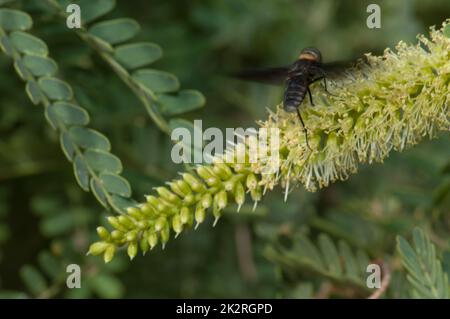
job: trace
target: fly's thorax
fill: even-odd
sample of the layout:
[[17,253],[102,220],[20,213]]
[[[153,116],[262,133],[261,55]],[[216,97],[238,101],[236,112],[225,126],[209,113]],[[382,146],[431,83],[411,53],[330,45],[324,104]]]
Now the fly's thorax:
[[308,74],[308,70],[310,66],[311,62],[306,60],[303,60],[299,59],[292,64],[288,72],[288,77],[293,78],[291,77],[304,76]]

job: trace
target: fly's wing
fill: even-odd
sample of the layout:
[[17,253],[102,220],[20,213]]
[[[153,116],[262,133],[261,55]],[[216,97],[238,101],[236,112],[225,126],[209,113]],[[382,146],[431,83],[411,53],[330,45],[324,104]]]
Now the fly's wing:
[[368,62],[362,58],[361,59],[349,61],[339,61],[321,64],[320,68],[322,69],[328,79],[337,79],[341,78],[350,73],[357,68],[360,68],[363,64]]
[[280,85],[284,84],[287,77],[288,72],[289,68],[287,67],[271,67],[273,68],[260,69],[246,70],[233,75],[235,77],[242,80],[259,82],[262,83],[276,85]]

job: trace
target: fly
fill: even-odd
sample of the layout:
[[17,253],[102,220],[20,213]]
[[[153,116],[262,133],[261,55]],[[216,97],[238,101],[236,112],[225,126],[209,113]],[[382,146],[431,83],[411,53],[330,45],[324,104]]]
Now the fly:
[[310,105],[314,106],[311,91],[309,86],[318,81],[322,81],[326,92],[330,94],[327,88],[327,77],[332,76],[338,76],[343,74],[350,64],[341,62],[327,63],[323,63],[321,52],[315,48],[309,47],[302,50],[297,60],[291,66],[270,68],[258,70],[247,71],[237,74],[237,77],[246,80],[250,80],[272,84],[285,84],[285,89],[283,99],[283,107],[286,112],[296,112],[305,134],[305,140],[308,147],[310,149],[308,138],[307,130],[301,115],[301,105],[308,93]]

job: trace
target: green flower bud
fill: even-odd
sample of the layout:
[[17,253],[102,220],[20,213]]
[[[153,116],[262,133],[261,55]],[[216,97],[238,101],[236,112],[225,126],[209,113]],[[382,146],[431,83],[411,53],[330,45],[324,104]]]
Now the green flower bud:
[[171,212],[171,205],[163,199],[161,197],[159,200],[159,203],[157,207],[158,212],[167,214],[170,210]]
[[111,238],[116,241],[122,241],[120,240],[124,239],[124,233],[118,230],[115,230],[111,232]]
[[[309,144],[311,148],[315,150],[319,150],[320,147],[321,137],[319,134],[314,134],[309,137]],[[306,145],[306,140],[305,142],[305,147]]]
[[203,195],[200,202],[202,206],[204,209],[208,209],[212,204],[212,198],[211,194],[207,193]]
[[183,228],[183,222],[182,224],[180,215],[175,215],[172,219],[172,227],[176,234],[176,238],[180,232],[181,234],[181,232]]
[[170,237],[170,228],[168,224],[167,223],[163,229],[162,229],[160,233],[161,237],[161,241],[164,249],[165,244],[169,241]]
[[116,246],[112,244],[109,244],[104,253],[104,262],[106,263],[110,262],[113,258],[115,254],[116,250]]
[[108,218],[107,216],[108,223],[116,229],[123,231],[126,231],[126,228],[122,226],[119,222],[118,218],[113,216],[109,216]]
[[337,152],[339,149],[339,143],[340,145],[339,139],[336,134],[337,133],[331,132],[328,136],[326,144],[327,148],[331,151]]
[[166,217],[162,216],[156,220],[154,227],[156,229],[154,230],[158,232],[160,231],[164,228],[167,223],[167,221]]
[[257,188],[250,191],[251,198],[256,202],[260,201],[262,196],[262,192],[260,187]]
[[213,207],[213,211],[212,211],[214,218],[215,218],[213,223],[213,227],[215,227],[222,214],[222,212],[220,208],[219,209],[218,205],[214,205]]
[[159,199],[156,197],[152,195],[147,195],[146,197],[145,195],[147,203],[151,205],[151,207],[153,207],[156,211],[156,209],[159,204]]
[[202,193],[203,192],[206,190],[205,186],[196,178],[192,175],[188,173],[183,173],[182,176],[185,182],[188,183],[191,188],[196,192]]
[[231,177],[232,176],[232,172],[230,168],[226,164],[222,163],[215,163],[212,169],[213,169],[213,172],[223,180],[225,180]]
[[131,231],[129,231],[125,236],[127,242],[132,242],[136,240],[137,236],[137,231],[135,230]]
[[188,206],[193,204],[195,201],[195,196],[192,194],[188,194],[190,195],[186,195],[183,200],[183,204],[188,205]]
[[147,240],[150,247],[150,249],[152,249],[156,246],[158,242],[158,238],[157,233],[153,232],[152,232],[148,234]]
[[128,246],[127,252],[129,257],[130,257],[130,260],[135,259],[133,258],[137,255],[138,245],[137,247],[137,242],[131,242]]
[[245,201],[245,191],[244,187],[241,182],[238,182],[236,185],[235,189],[233,194],[234,194],[235,201],[238,206],[238,211]]
[[149,224],[150,223],[146,220],[142,220],[138,222],[137,221],[136,225],[138,229],[142,230],[148,228]]
[[220,182],[220,180],[209,167],[203,166],[199,166],[197,169],[197,173],[207,184],[210,187],[218,185]]
[[217,205],[217,206],[220,210],[224,209],[227,205],[228,201],[227,194],[227,192],[223,190],[221,191],[215,195],[214,200]]
[[209,169],[205,166],[198,166],[196,170],[197,174],[204,180],[206,180],[210,178],[214,177],[214,176]]
[[101,226],[98,226],[96,230],[99,236],[102,240],[108,241],[110,238],[110,234],[106,228]]
[[179,216],[180,216],[180,220],[182,224],[187,224],[192,217],[192,214],[189,208],[185,206],[181,208]]
[[132,229],[135,225],[132,219],[129,217],[125,215],[122,215],[118,216],[118,222],[123,226],[129,229]]
[[173,192],[182,198],[184,198],[184,197],[192,192],[188,185],[185,181],[181,180],[176,180],[178,181],[175,181],[167,183],[169,186],[172,192]]
[[199,224],[203,222],[205,220],[206,214],[205,209],[200,205],[199,204],[196,208],[195,213],[195,218],[196,224],[195,228],[197,228]]
[[188,183],[183,180],[180,179],[175,182],[177,186],[183,193],[183,194],[187,195],[191,193],[192,192],[191,188],[190,188]]
[[156,211],[156,210],[151,204],[147,203],[146,203],[142,205],[141,208],[142,213],[149,217],[153,217],[155,215]]
[[176,204],[180,203],[180,199],[174,194],[164,187],[157,187],[156,190],[160,197],[171,203]]
[[231,192],[233,191],[236,183],[236,179],[230,178],[230,179],[224,182],[223,181],[223,185],[226,191]]
[[140,241],[140,248],[144,255],[149,249],[148,237],[148,233],[146,230],[142,235]]
[[249,190],[252,190],[256,188],[258,184],[258,181],[255,174],[251,173],[249,174],[248,175],[246,181],[246,185]]
[[88,255],[92,255],[96,256],[101,254],[106,250],[109,245],[109,243],[103,241],[99,241],[92,244],[90,246],[88,253]]
[[138,208],[134,207],[130,207],[128,208],[127,209],[127,214],[137,220],[140,220],[144,218],[144,216]]

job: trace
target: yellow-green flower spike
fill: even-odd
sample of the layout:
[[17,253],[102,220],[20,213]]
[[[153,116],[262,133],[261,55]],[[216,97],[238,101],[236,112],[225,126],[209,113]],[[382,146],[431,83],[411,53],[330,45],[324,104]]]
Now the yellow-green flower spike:
[[[137,254],[138,245],[143,252],[154,248],[160,241],[164,247],[169,240],[171,228],[177,236],[187,228],[197,227],[206,220],[208,214],[213,214],[215,226],[225,207],[231,202],[237,203],[238,211],[249,195],[255,206],[266,192],[278,185],[285,189],[285,197],[294,186],[301,184],[309,191],[314,191],[338,180],[344,180],[357,171],[358,165],[363,162],[371,163],[383,161],[393,149],[399,151],[416,144],[426,136],[433,138],[437,131],[450,131],[450,38],[442,32],[450,26],[448,19],[441,30],[431,29],[430,40],[420,35],[418,45],[397,44],[396,51],[386,50],[381,57],[367,56],[368,63],[357,66],[349,76],[329,85],[330,95],[319,89],[313,89],[316,107],[303,109],[302,114],[309,133],[309,149],[306,143],[304,131],[295,113],[286,113],[280,104],[264,121],[259,122],[261,128],[277,130],[279,134],[279,161],[272,161],[270,157],[264,157],[261,161],[250,162],[250,141],[240,143],[238,148],[228,149],[222,157],[215,157],[211,165],[200,165],[191,173],[180,173],[181,177],[166,183],[167,187],[156,187],[154,193],[146,197],[146,201],[128,209],[127,214],[116,217],[107,217],[112,228],[110,232],[102,226],[97,229],[100,240],[90,246],[89,254],[103,256],[106,263],[112,259],[118,247],[125,246],[131,259]],[[245,158],[244,162],[237,162],[236,158]]]

